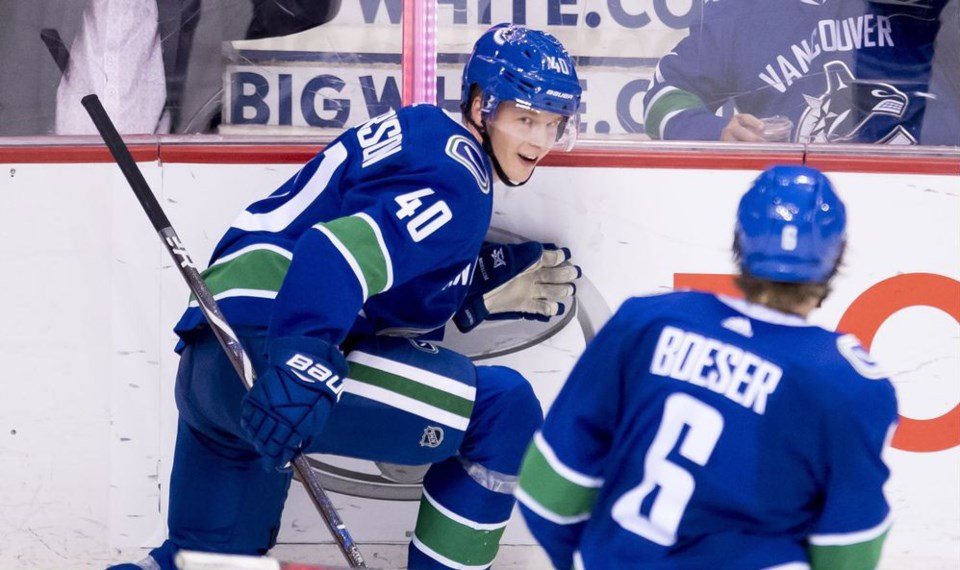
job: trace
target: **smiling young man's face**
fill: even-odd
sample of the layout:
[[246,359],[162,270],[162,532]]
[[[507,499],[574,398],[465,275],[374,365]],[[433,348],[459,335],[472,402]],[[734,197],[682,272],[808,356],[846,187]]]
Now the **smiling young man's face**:
[[562,115],[525,108],[511,101],[500,104],[491,120],[486,122],[492,148],[503,171],[512,182],[524,182],[530,177],[536,165],[556,144],[558,133],[565,120]]

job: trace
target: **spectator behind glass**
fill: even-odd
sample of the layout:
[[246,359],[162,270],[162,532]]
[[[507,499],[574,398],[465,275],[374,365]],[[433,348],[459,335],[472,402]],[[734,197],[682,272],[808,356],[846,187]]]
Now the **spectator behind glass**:
[[[58,87],[55,134],[96,134],[95,129],[79,102],[85,94],[97,93],[121,133],[158,133],[177,132],[181,124],[184,92],[194,36],[201,14],[201,0],[90,0],[84,10],[79,30],[70,48],[70,63]],[[257,39],[296,33],[330,21],[339,11],[341,0],[252,0],[253,13],[245,39]]]
[[164,114],[166,91],[163,61],[161,54],[156,0],[90,0],[83,12],[80,27],[70,49],[69,64],[58,87],[54,133],[59,134],[96,134],[96,129],[80,103],[82,97],[93,92],[98,95],[121,133],[156,133],[169,131],[169,120]]
[[[172,120],[171,132],[206,132],[215,131],[220,120],[220,112],[211,110],[220,106],[219,98],[222,87],[223,62],[219,46],[221,42],[239,39],[254,39],[283,36],[301,32],[331,21],[339,12],[342,0],[251,0],[248,9],[245,2],[234,0],[205,1],[203,5],[207,20],[200,22],[199,0],[157,0],[160,10],[162,42],[167,76],[168,95],[167,104]],[[244,32],[231,25],[243,8],[251,10],[250,21]],[[196,40],[200,49],[210,53],[193,53],[193,44],[198,25],[202,30]],[[188,72],[192,79],[187,83]]]
[[[690,26],[690,34],[659,61],[653,84],[644,99],[646,131],[653,139],[764,142],[762,117],[784,116],[794,124],[789,140],[797,142],[860,142],[894,144],[917,144],[925,106],[935,38],[940,26],[939,16],[947,0],[932,0],[920,4],[851,0],[777,0],[760,4],[738,0],[703,3],[701,17]],[[732,101],[738,112],[730,119],[716,116],[717,109]]]
[[253,16],[247,31],[246,39],[259,39],[287,35],[300,32],[328,22],[338,14],[342,0],[252,0],[253,8]]

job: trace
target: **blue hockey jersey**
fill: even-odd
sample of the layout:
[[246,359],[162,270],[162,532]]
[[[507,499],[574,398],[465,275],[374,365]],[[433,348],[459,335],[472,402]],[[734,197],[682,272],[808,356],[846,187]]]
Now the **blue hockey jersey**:
[[[470,132],[432,105],[417,105],[379,116],[342,134],[271,195],[250,205],[234,222],[220,241],[203,276],[230,325],[269,328],[271,337],[310,336],[338,345],[350,334],[386,333],[414,335],[442,327],[461,304],[492,215],[492,174],[490,161]],[[193,300],[175,329],[182,337],[206,321]]]
[[549,554],[556,568],[616,569],[758,569],[793,563],[806,566],[808,545],[855,545],[884,535],[890,524],[890,510],[881,488],[890,473],[880,456],[898,416],[894,389],[853,336],[826,331],[799,318],[734,299],[690,291],[628,300],[586,349],[552,407],[525,460],[517,495],[528,526]]
[[759,3],[740,0],[704,1],[701,17],[690,26],[690,34],[660,60],[653,83],[644,100],[645,131],[653,138],[681,140],[718,140],[729,118],[716,117],[715,112],[731,99],[739,112],[761,117],[784,116],[793,120],[793,142],[849,142],[917,144],[931,71],[935,39],[946,0],[915,2],[868,0],[778,0]]

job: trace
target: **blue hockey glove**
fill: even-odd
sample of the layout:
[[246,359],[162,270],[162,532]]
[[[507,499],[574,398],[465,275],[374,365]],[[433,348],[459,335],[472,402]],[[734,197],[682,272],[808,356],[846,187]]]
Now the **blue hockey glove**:
[[581,268],[569,262],[570,250],[553,245],[530,241],[518,244],[505,244],[485,243],[479,254],[471,285],[462,307],[454,316],[454,321],[460,331],[469,332],[484,320],[527,319],[546,321],[551,317],[563,314],[566,306],[560,300],[574,296],[577,288],[573,282],[581,276]]
[[244,397],[241,409],[241,426],[250,442],[262,456],[262,464],[265,470],[282,469],[321,432],[332,407],[338,399],[348,368],[342,353],[336,347],[321,340],[297,337],[279,339],[271,343],[269,358],[270,364],[255,382],[252,388]]

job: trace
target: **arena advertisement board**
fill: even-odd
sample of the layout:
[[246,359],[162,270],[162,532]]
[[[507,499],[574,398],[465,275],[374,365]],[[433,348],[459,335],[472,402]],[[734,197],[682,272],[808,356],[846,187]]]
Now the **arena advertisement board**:
[[[344,3],[336,19],[315,29],[281,38],[231,42],[225,49],[226,66],[223,77],[223,133],[301,132],[308,128],[338,131],[400,106],[401,1],[397,0],[372,0],[358,3]],[[632,0],[601,1],[553,0],[544,3],[521,0],[455,0],[437,3],[437,102],[452,116],[458,116],[462,67],[476,38],[491,24],[507,21],[546,29],[563,41],[577,62],[579,77],[584,88],[582,134],[643,134],[642,101],[659,57],[670,50],[683,36],[699,5],[691,0]]]
[[[899,568],[923,555],[923,567],[936,567],[937,561],[960,552],[960,546],[945,530],[960,524],[960,491],[954,483],[960,475],[960,351],[957,341],[960,291],[960,244],[952,238],[960,224],[957,177],[836,173],[831,175],[850,210],[850,247],[833,294],[812,319],[821,326],[860,334],[895,380],[900,400],[902,424],[888,458],[894,473],[888,489],[898,519],[887,546],[888,568]],[[542,326],[497,323],[477,330],[475,338],[447,337],[450,345],[471,355],[480,364],[502,364],[516,368],[531,380],[544,407],[548,408],[581,350],[599,327],[628,296],[689,287],[728,293],[734,268],[729,252],[736,201],[757,172],[749,171],[541,168],[527,187],[497,190],[492,236],[505,240],[534,239],[568,245],[585,272],[577,315]],[[326,487],[338,490],[333,495],[345,522],[360,542],[406,543],[412,531],[417,509],[419,469],[395,471],[391,467],[343,458],[319,456],[312,459]],[[242,188],[257,196],[256,179],[271,187],[296,169],[284,165],[259,174],[253,168],[237,174],[216,165],[165,165],[165,192],[171,205],[170,215],[184,220],[183,239],[206,255],[233,217],[221,192],[199,196],[194,189],[225,181],[235,190],[228,199],[237,208],[243,207]],[[329,542],[326,531],[301,488],[294,488],[285,514],[280,543]],[[503,537],[506,545],[534,544],[521,520],[516,515]],[[876,212],[910,211],[896,232]],[[176,361],[173,355],[163,359],[166,377],[171,379]],[[168,319],[175,319],[181,306],[170,297]],[[195,215],[217,207],[217,221]],[[913,545],[918,539],[926,545],[921,556]],[[931,526],[931,515],[943,524]],[[170,270],[165,280],[177,280]]]
[[[6,327],[0,351],[12,379],[3,403],[5,450],[20,461],[4,462],[0,500],[6,505],[4,535],[16,539],[0,553],[0,567],[30,559],[33,567],[50,567],[80,552],[90,560],[115,560],[119,550],[135,560],[140,548],[157,545],[165,533],[166,499],[176,426],[173,385],[177,362],[171,329],[186,304],[187,290],[118,171],[110,164],[49,165],[5,164],[0,182],[3,258],[25,278],[4,281]],[[829,173],[850,211],[850,246],[833,294],[813,317],[817,325],[857,333],[892,376],[900,402],[901,424],[887,458],[894,473],[887,487],[896,521],[885,549],[882,568],[953,569],[960,552],[955,530],[960,522],[960,307],[959,176],[834,172]],[[504,240],[531,239],[566,244],[584,271],[577,311],[543,326],[496,324],[448,341],[481,363],[513,366],[530,379],[544,407],[549,406],[587,341],[627,297],[689,286],[728,293],[733,266],[729,252],[735,201],[757,172],[749,170],[542,167],[527,187],[497,190],[493,237]],[[246,203],[271,191],[296,171],[295,164],[152,163],[141,164],[172,223],[196,262],[204,266],[218,238]],[[332,457],[315,457],[315,465],[347,525],[368,556],[387,568],[400,566],[417,511],[418,470]],[[278,553],[302,547],[304,560],[339,562],[330,537],[302,489],[293,486],[284,516]],[[520,518],[515,516],[504,535],[504,552],[517,567],[537,567],[538,553]],[[70,187],[69,200],[54,190]]]

